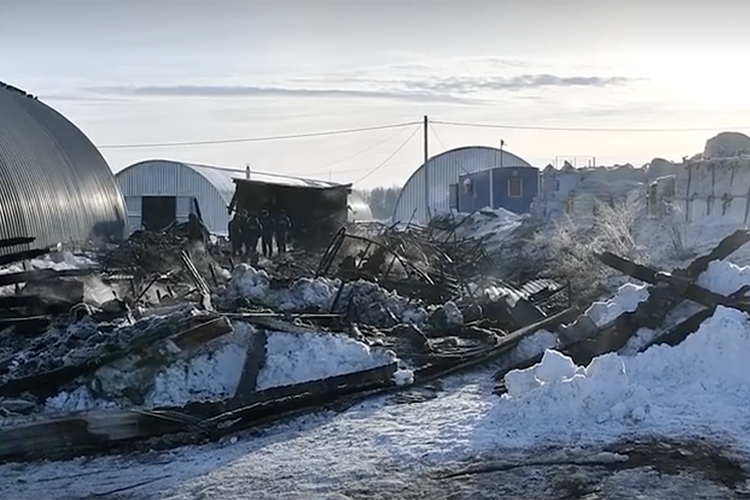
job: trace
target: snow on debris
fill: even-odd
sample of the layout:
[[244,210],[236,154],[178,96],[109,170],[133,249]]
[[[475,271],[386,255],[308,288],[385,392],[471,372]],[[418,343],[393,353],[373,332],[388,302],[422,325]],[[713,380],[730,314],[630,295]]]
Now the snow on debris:
[[161,367],[147,366],[133,366],[129,357],[99,368],[89,382],[72,390],[64,391],[45,400],[45,411],[50,412],[69,412],[105,408],[133,407],[133,403],[123,400],[127,389],[143,395],[143,403],[134,407],[147,408],[182,406],[190,402],[217,402],[233,396],[237,389],[254,329],[245,323],[236,322],[232,333],[212,341],[184,357],[178,357]]
[[[356,321],[381,326],[391,326],[395,322],[420,324],[427,320],[428,313],[418,305],[394,292],[386,290],[375,283],[363,280],[346,283],[334,305],[341,286],[341,280],[321,277],[317,278],[299,278],[286,290],[271,290],[268,275],[263,271],[259,271],[248,265],[240,265],[235,268],[230,284],[230,292],[277,310],[288,313],[314,311],[327,312],[335,305],[335,312],[342,312],[347,309],[350,303]],[[456,320],[461,311],[455,310],[451,320]]]
[[726,261],[712,261],[705,272],[700,275],[697,281],[697,284],[713,292],[728,296],[737,291],[744,286],[750,283],[750,266],[741,267]]
[[590,318],[597,326],[601,327],[610,323],[624,313],[635,311],[640,303],[644,301],[648,298],[648,290],[646,285],[638,285],[631,283],[627,283],[621,286],[617,293],[612,299],[601,302],[595,302],[583,313]]
[[414,373],[412,370],[403,368],[396,371],[393,376],[393,380],[396,385],[401,386],[409,385],[414,383]]
[[232,274],[230,285],[234,290],[242,296],[252,300],[261,300],[265,298],[269,291],[270,283],[270,277],[264,270],[257,270],[251,266],[243,263],[235,267]]
[[396,361],[396,355],[391,351],[372,349],[367,345],[342,335],[307,333],[268,332],[265,363],[258,376],[257,389],[262,390],[326,378],[384,366]]
[[232,397],[236,391],[242,374],[245,361],[247,348],[236,344],[227,344],[217,350],[186,360],[181,360],[166,367],[155,376],[153,389],[147,396],[145,406],[150,408],[161,407],[174,407],[183,406],[190,402],[216,402]]
[[750,368],[743,354],[750,349],[750,320],[744,312],[719,306],[713,316],[704,322],[698,330],[677,346],[653,346],[644,352],[628,357],[610,353],[597,357],[586,367],[578,366],[569,358],[551,349],[545,352],[542,362],[528,369],[512,371],[504,377],[508,391],[488,415],[488,420],[502,429],[508,439],[507,444],[525,444],[576,439],[583,437],[614,439],[623,433],[657,431],[680,434],[693,431],[698,427],[741,432],[750,413],[747,402],[750,398]]

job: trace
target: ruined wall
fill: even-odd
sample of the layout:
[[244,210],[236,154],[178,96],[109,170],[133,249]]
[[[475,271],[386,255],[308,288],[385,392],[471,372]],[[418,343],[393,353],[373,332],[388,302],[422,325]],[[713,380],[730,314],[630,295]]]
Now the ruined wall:
[[558,170],[551,168],[545,169],[542,174],[540,195],[536,198],[532,206],[532,212],[542,217],[554,219],[566,215],[576,219],[582,219],[594,216],[594,208],[598,201],[613,205],[624,198],[634,190],[644,190],[647,183],[646,169],[633,167],[628,165],[615,167],[598,167],[577,169],[568,167]]
[[[750,156],[730,158],[721,158],[705,160],[691,160],[675,166],[675,192],[673,202],[677,210],[684,213],[686,222],[694,222],[710,217],[725,217],[728,222],[747,223],[750,206]],[[669,203],[668,197],[659,201]]]

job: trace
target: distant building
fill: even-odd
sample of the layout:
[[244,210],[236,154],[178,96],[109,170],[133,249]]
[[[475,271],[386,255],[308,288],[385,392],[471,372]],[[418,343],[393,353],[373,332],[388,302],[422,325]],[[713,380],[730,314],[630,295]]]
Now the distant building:
[[167,160],[146,160],[130,166],[116,174],[116,179],[126,201],[130,232],[140,229],[161,230],[176,220],[180,222],[186,221],[191,213],[197,214],[212,234],[227,235],[231,208],[239,207],[258,213],[264,208],[272,210],[284,208],[293,220],[295,231],[300,221],[328,214],[332,205],[337,210],[343,209],[343,221],[347,219],[347,197],[351,186],[330,182],[278,174],[203,165]]
[[1,249],[2,253],[53,246],[59,243],[77,246],[92,240],[121,239],[125,233],[125,207],[109,166],[97,149],[81,130],[63,116],[34,97],[14,87],[0,82],[0,238],[35,237],[33,244]]
[[520,214],[529,212],[533,201],[539,193],[540,185],[540,171],[534,167],[505,167],[490,169],[470,174],[459,175],[458,212],[470,212],[488,207],[495,209],[502,208],[515,213]]
[[512,153],[498,148],[482,146],[469,146],[446,151],[434,156],[416,170],[407,181],[402,190],[397,201],[392,218],[393,222],[405,222],[426,223],[431,216],[457,208],[460,200],[460,177],[495,168],[532,167],[529,163]]

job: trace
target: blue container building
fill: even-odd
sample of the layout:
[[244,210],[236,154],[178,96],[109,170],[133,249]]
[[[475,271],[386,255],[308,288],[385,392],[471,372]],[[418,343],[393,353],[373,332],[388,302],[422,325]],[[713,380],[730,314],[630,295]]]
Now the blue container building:
[[540,189],[540,170],[534,167],[517,167],[499,167],[459,176],[457,203],[459,212],[470,212],[489,207],[494,209],[502,208],[514,213],[521,214],[530,212],[532,202],[539,193]]

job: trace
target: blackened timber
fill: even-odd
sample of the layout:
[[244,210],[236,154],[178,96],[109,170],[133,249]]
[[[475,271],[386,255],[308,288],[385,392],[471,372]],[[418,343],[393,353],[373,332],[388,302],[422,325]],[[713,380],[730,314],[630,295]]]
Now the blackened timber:
[[16,237],[14,238],[4,239],[0,240],[0,248],[6,248],[14,246],[19,245],[29,244],[35,241],[37,239],[34,237]]
[[715,307],[719,305],[740,309],[746,312],[750,312],[750,304],[737,298],[729,298],[706,289],[695,284],[688,278],[682,276],[660,272],[646,266],[632,262],[609,252],[606,252],[597,256],[603,263],[641,281],[654,285],[664,283],[674,292],[681,296],[707,307]]
[[710,261],[723,260],[745,244],[750,241],[750,232],[746,229],[741,229],[726,237],[707,255],[697,258],[688,266],[687,271],[690,276],[696,277],[706,270]]
[[0,266],[10,264],[21,261],[34,259],[47,254],[51,251],[48,249],[34,249],[16,253],[0,256]]

